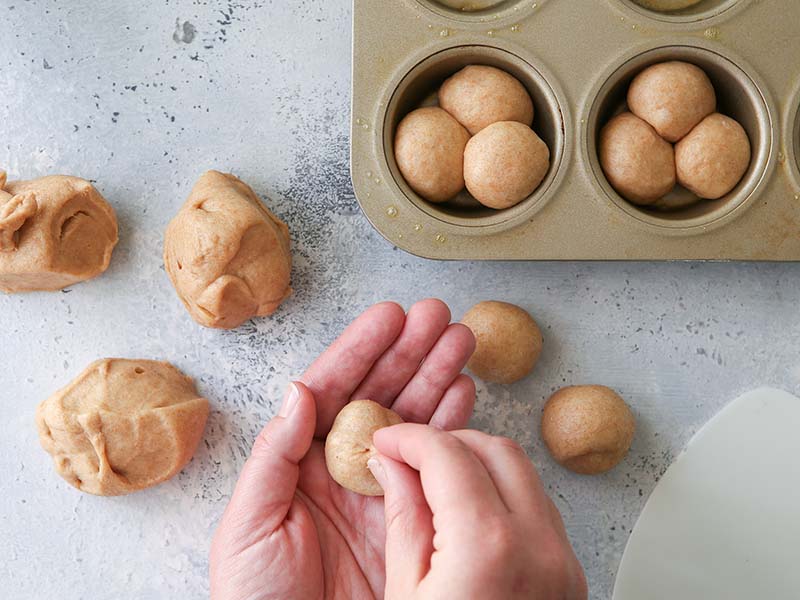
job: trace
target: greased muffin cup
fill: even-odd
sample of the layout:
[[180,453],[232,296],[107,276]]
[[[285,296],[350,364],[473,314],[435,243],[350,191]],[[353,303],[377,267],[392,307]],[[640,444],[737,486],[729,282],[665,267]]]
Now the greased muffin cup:
[[[800,261],[800,75],[794,58],[800,54],[800,1],[705,0],[676,12],[660,12],[634,0],[537,0],[471,0],[472,11],[455,9],[458,0],[398,0],[394,2],[354,0],[353,72],[351,165],[355,194],[367,217],[383,236],[402,249],[418,255],[442,259],[769,260]],[[482,206],[465,191],[448,203],[432,204],[414,193],[400,174],[393,153],[394,134],[400,120],[415,108],[437,104],[437,90],[445,79],[469,64],[496,66],[516,77],[530,93],[536,109],[532,128],[549,147],[551,164],[543,181],[531,195],[510,209],[494,210]],[[716,201],[698,200],[678,187],[654,207],[634,206],[611,188],[600,167],[597,150],[599,131],[608,120],[623,110],[629,81],[649,65],[672,60],[694,63],[708,74],[716,90],[718,111],[738,121],[749,136],[753,156],[744,177],[731,192]]]

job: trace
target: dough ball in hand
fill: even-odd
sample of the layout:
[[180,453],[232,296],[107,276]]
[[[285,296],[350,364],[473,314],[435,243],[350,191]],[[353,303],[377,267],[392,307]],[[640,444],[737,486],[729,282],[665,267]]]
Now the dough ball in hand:
[[439,105],[449,113],[473,135],[491,124],[502,121],[516,121],[528,126],[532,125],[534,114],[534,108],[532,100],[526,88],[515,78],[503,70],[494,67],[481,65],[471,65],[465,67],[444,82],[438,93]]
[[464,316],[461,322],[471,330],[476,340],[476,348],[467,365],[472,372],[485,381],[508,384],[513,383],[527,376],[533,369],[541,354],[543,342],[542,334],[535,320],[523,309],[510,303],[495,301],[484,301],[473,306]]
[[750,141],[745,131],[737,121],[717,113],[708,116],[675,146],[675,157],[678,182],[701,198],[710,199],[717,199],[729,193],[739,182],[749,167],[751,156]]
[[549,169],[550,152],[547,146],[534,131],[527,126],[517,122],[505,121],[495,123],[485,128],[468,141],[464,155],[464,175],[467,188],[474,198],[484,205],[496,209],[504,209],[515,205],[532,194],[543,180]]
[[103,359],[92,363],[75,380],[40,404],[35,414],[41,445],[52,456],[59,475],[79,490],[97,495],[108,496],[127,494],[153,486],[174,476],[189,462],[201,438],[209,411],[208,401],[197,394],[193,381],[169,363],[147,360]]
[[368,468],[367,463],[376,453],[372,439],[374,432],[381,428],[402,423],[403,419],[396,413],[371,400],[358,400],[347,403],[336,417],[325,443],[325,455],[327,467],[331,476],[340,486],[359,494],[369,496],[383,496],[383,490]]
[[426,107],[411,112],[399,123],[395,134],[394,147],[395,157],[399,170],[410,187],[418,194],[430,202],[440,203],[450,200],[464,188],[463,161],[464,149],[469,139],[469,134],[450,114],[438,107]]
[[622,196],[629,201],[640,205],[651,205],[672,190],[676,182],[675,158],[672,146],[657,134],[649,124],[631,113],[625,112],[611,119],[601,130],[599,146],[599,160],[604,173],[612,187]]
[[6,182],[6,173],[0,170],[0,290],[8,293],[41,290],[57,290],[101,274],[108,268],[113,250],[118,240],[118,226],[114,210],[89,181],[75,177],[58,175],[26,181]]
[[181,300],[195,321],[207,327],[230,329],[253,317],[271,315],[291,293],[290,281],[291,263],[288,227],[264,206],[251,188],[233,175],[209,171],[200,177],[182,208],[168,226],[164,241],[164,262],[166,270]]
[[579,474],[597,474],[605,472],[617,465],[628,452],[635,432],[635,419],[628,406],[618,394],[609,388],[597,385],[568,386],[554,393],[545,405],[542,420],[542,435],[546,445],[555,460],[563,466]]

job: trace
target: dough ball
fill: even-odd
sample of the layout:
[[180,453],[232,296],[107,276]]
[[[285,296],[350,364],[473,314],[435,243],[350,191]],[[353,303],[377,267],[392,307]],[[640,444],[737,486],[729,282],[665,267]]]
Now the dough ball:
[[39,290],[57,290],[94,277],[104,272],[109,264],[113,250],[118,240],[118,227],[114,210],[89,181],[75,177],[58,175],[26,181],[6,182],[6,173],[0,170],[0,290],[10,293]]
[[486,206],[497,209],[508,208],[517,204],[535,191],[548,172],[550,154],[547,145],[527,126],[517,122],[506,121],[491,124],[469,140],[464,155],[464,175],[467,188],[474,198]]
[[640,5],[646,8],[662,12],[667,12],[685,9],[698,4],[704,0],[634,0]]
[[628,406],[620,396],[608,387],[596,385],[566,387],[553,394],[545,405],[542,420],[542,436],[553,458],[564,467],[581,474],[598,474],[609,470],[618,464],[628,452],[635,432],[635,419]]
[[714,87],[705,72],[694,64],[678,61],[671,61],[657,64],[647,68],[636,76],[629,87],[627,101],[630,111],[647,122],[665,139],[670,142],[676,142],[684,136],[704,118],[716,110],[716,97]]
[[533,369],[542,351],[543,340],[541,332],[535,320],[523,309],[513,304],[497,301],[484,301],[473,306],[464,316],[462,321],[474,334],[476,341],[476,348],[467,365],[472,372],[485,381],[508,384],[513,383],[527,376]]
[[450,114],[438,107],[426,107],[411,112],[401,121],[397,128],[394,142],[395,157],[399,170],[410,187],[419,195],[431,202],[444,202],[453,198],[464,188],[463,163],[464,150],[470,135]]
[[707,117],[675,146],[675,156],[678,182],[701,198],[710,199],[717,199],[727,194],[737,185],[749,167],[751,156],[751,151],[749,139],[745,131],[738,122],[717,112]]
[[376,454],[372,439],[374,432],[382,428],[402,423],[403,419],[396,413],[371,400],[357,400],[349,403],[339,412],[326,439],[325,448],[325,455],[327,467],[331,476],[339,485],[356,493],[368,496],[383,496],[383,490],[371,473],[367,465],[368,460]]
[[479,65],[471,65],[464,68],[445,81],[439,90],[438,97],[440,106],[454,117],[473,135],[490,125],[502,121],[516,121],[528,126],[532,125],[534,114],[534,108],[532,100],[526,88],[515,78],[504,71],[494,67]]
[[150,487],[173,477],[189,462],[201,438],[209,411],[208,401],[197,394],[193,381],[169,363],[149,360],[105,359],[93,362],[74,380],[39,405],[36,412],[36,422],[42,447],[52,456],[58,473],[70,484],[82,491],[101,496],[123,495]]
[[601,166],[609,182],[616,191],[627,200],[636,204],[648,205],[657,201],[674,188],[676,182],[675,161],[673,147],[656,133],[650,125],[631,113],[622,113],[609,121],[600,132],[599,157]]
[[200,177],[182,208],[169,224],[165,234],[164,259],[166,270],[180,298],[195,321],[207,327],[230,329],[253,317],[272,314],[291,293],[290,281],[291,263],[288,227],[264,206],[251,188],[233,175],[208,170]]

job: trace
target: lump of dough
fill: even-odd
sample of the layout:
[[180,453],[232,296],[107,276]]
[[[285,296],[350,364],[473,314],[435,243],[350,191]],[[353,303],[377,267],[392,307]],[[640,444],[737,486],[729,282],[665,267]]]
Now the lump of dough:
[[717,113],[708,116],[675,146],[675,157],[678,182],[701,198],[710,199],[717,199],[727,194],[737,185],[749,167],[751,156],[751,151],[749,139],[745,131],[737,121]]
[[383,496],[383,490],[368,468],[367,462],[376,453],[372,439],[374,432],[381,428],[402,423],[403,419],[396,413],[373,401],[364,399],[353,401],[345,405],[335,419],[325,443],[325,457],[328,470],[332,478],[342,487],[362,495],[371,496]]
[[472,372],[485,381],[509,384],[524,378],[532,371],[542,351],[543,340],[541,332],[535,320],[523,309],[513,304],[497,301],[483,301],[472,307],[464,316],[461,322],[471,330],[476,340],[476,348],[467,365]]
[[564,467],[581,474],[598,474],[609,470],[618,464],[628,452],[635,432],[635,419],[628,406],[618,394],[609,388],[597,385],[563,387],[549,398],[544,408],[541,425],[543,439],[554,459]]
[[104,272],[109,264],[112,252],[118,240],[118,230],[115,212],[90,182],[76,177],[56,175],[25,181],[6,182],[6,173],[0,170],[0,290],[10,293],[40,290],[57,290],[94,277]]
[[200,177],[182,208],[169,224],[164,238],[164,261],[167,272],[180,298],[195,321],[207,327],[231,329],[253,317],[272,314],[291,293],[290,283],[291,261],[288,227],[264,206],[251,188],[235,176],[211,170]]
[[430,202],[445,202],[457,195],[464,187],[463,164],[464,149],[469,139],[469,134],[450,114],[438,107],[425,107],[413,111],[404,117],[398,126],[395,134],[394,147],[395,157],[399,170],[410,187],[418,194]]
[[599,158],[601,166],[609,182],[616,191],[627,200],[636,204],[647,205],[654,203],[672,190],[676,183],[675,160],[673,147],[656,133],[650,125],[631,113],[622,113],[609,121],[601,130],[599,148]]
[[517,204],[535,191],[548,172],[550,154],[547,145],[527,126],[517,122],[505,121],[489,125],[468,141],[464,155],[464,176],[467,188],[474,198],[484,205],[496,209],[508,208]]
[[123,495],[156,485],[176,475],[191,458],[201,438],[209,411],[208,401],[197,394],[193,381],[169,363],[149,360],[104,359],[93,362],[74,380],[39,405],[36,412],[36,421],[41,445],[52,456],[59,475],[81,491],[104,496]]
[[445,81],[438,92],[439,106],[456,118],[473,136],[491,124],[502,121],[516,121],[528,126],[532,125],[534,114],[534,108],[532,100],[526,88],[515,78],[503,70],[494,67],[481,65],[471,65],[465,67]]
[[671,61],[653,65],[645,69],[634,78],[628,90],[627,101],[630,111],[647,122],[667,141],[675,142],[682,138],[704,118],[716,110],[716,97],[714,87],[705,72],[694,64],[678,61]]

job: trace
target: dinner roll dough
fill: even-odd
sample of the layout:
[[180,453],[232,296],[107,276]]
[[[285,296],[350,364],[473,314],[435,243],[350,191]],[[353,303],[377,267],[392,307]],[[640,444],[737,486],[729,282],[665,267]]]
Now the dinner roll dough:
[[492,124],[482,130],[468,142],[464,154],[464,176],[467,188],[474,198],[486,206],[497,209],[508,208],[515,205],[533,193],[545,177],[549,169],[550,154],[547,145],[527,126],[517,122],[505,121]]
[[676,182],[675,163],[673,147],[656,133],[650,125],[631,113],[625,112],[611,119],[600,132],[599,158],[602,169],[613,188],[628,201],[642,205],[648,205],[657,201],[674,188]]
[[90,182],[76,177],[57,175],[25,181],[6,182],[6,173],[0,170],[0,290],[8,293],[41,290],[56,290],[97,276],[107,269],[114,248],[118,240],[118,228],[115,212]]
[[695,65],[680,61],[671,61],[653,65],[647,68],[635,77],[628,90],[627,101],[630,111],[647,122],[667,141],[676,142],[684,136],[704,118],[716,110],[716,97],[714,87],[705,72]]
[[149,360],[104,359],[93,362],[74,380],[39,405],[36,412],[36,422],[42,447],[52,456],[59,475],[81,491],[104,496],[128,494],[163,482],[178,473],[191,458],[201,438],[209,411],[208,401],[197,394],[193,381],[169,363]]
[[542,417],[542,436],[553,458],[563,466],[575,472],[583,474],[598,474],[609,470],[618,464],[628,452],[635,432],[635,419],[628,406],[618,394],[609,388],[597,385],[583,385],[563,388],[552,395],[545,405]]
[[453,198],[464,188],[463,163],[464,150],[470,135],[450,114],[438,107],[425,107],[411,112],[401,121],[396,130],[394,144],[395,157],[399,170],[410,187],[419,195],[431,202],[444,202]]
[[376,453],[372,439],[374,432],[381,428],[402,423],[403,419],[396,413],[373,401],[364,399],[350,402],[340,411],[334,421],[325,443],[325,457],[328,470],[332,478],[342,487],[366,496],[383,496],[383,490],[368,468],[367,463]]
[[509,384],[524,378],[532,371],[542,351],[543,340],[541,332],[535,320],[523,309],[513,304],[497,301],[483,301],[472,307],[464,316],[461,322],[471,330],[476,340],[476,348],[467,365],[472,372],[485,381]]
[[164,244],[164,261],[167,272],[180,298],[193,318],[200,324],[209,327],[231,329],[253,317],[272,314],[291,293],[290,281],[291,263],[288,227],[264,206],[251,188],[235,176],[209,170],[199,178],[186,202],[166,230]]
[[746,132],[737,121],[717,113],[708,116],[675,146],[675,156],[678,182],[701,198],[710,199],[717,199],[725,195],[735,187],[749,167],[751,156],[750,142]]
[[527,90],[518,80],[503,70],[494,67],[481,65],[471,65],[465,67],[445,81],[439,90],[438,97],[440,106],[458,120],[473,136],[487,126],[500,121],[516,121],[529,126],[533,123],[534,109],[532,100]]

